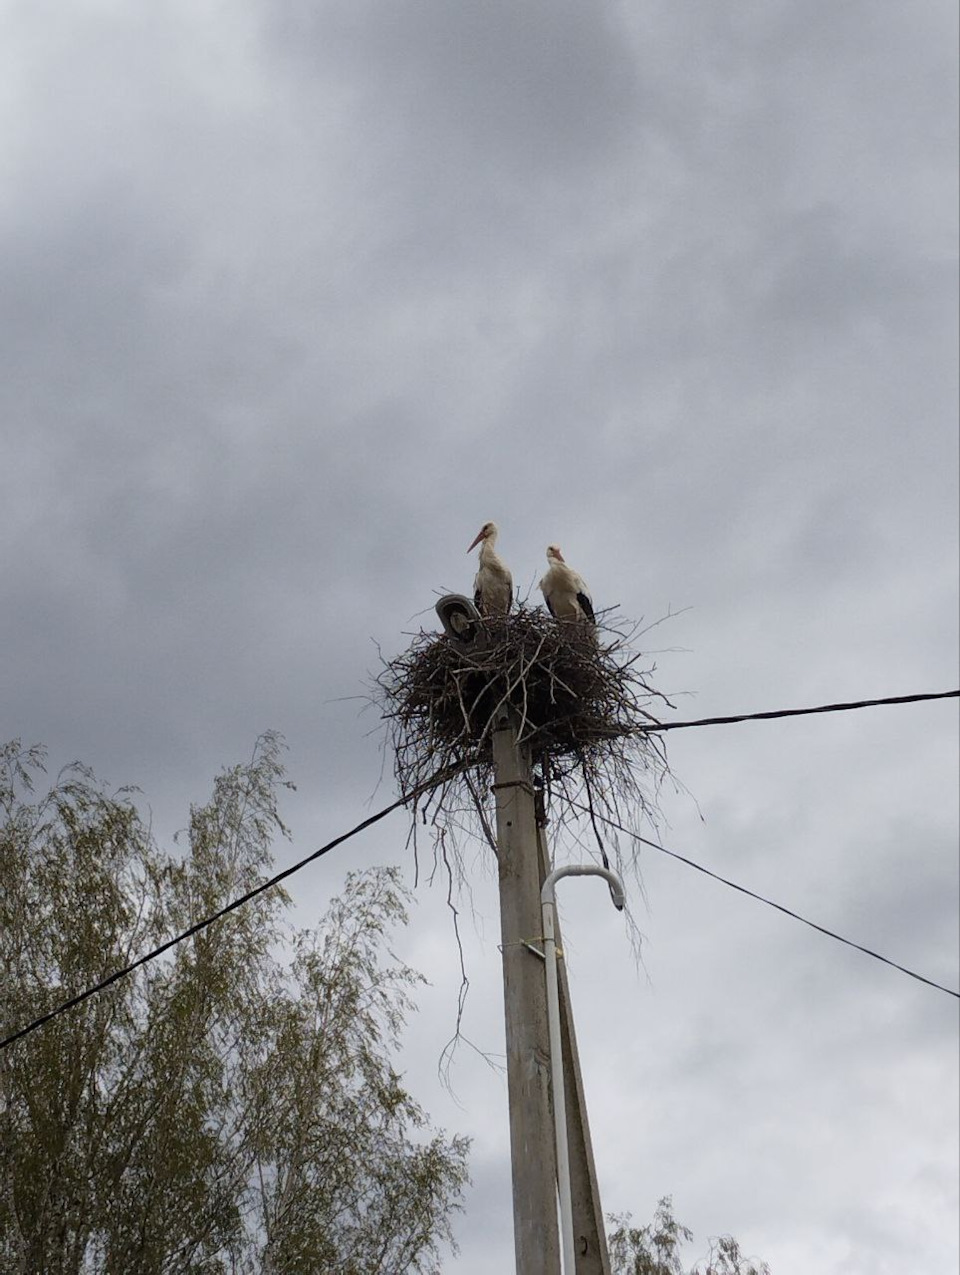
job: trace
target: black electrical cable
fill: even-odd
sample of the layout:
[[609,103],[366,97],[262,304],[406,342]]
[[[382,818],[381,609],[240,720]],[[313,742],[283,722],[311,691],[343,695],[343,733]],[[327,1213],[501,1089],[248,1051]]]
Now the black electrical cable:
[[[814,922],[794,911],[724,877],[689,858],[644,837],[614,820],[595,812],[593,817],[647,846],[674,858],[729,887],[781,912],[788,916],[833,939],[892,967],[913,978],[960,1000],[960,992],[946,987],[874,951]],[[590,814],[589,808],[578,802],[570,802],[584,814]]]
[[925,693],[829,704],[805,708],[777,710],[683,721],[647,724],[636,728],[637,733],[647,733],[710,725],[729,724],[755,720],[770,720],[789,717],[845,711],[869,707],[920,702],[960,697],[960,689],[942,692]]
[[215,922],[272,887],[359,833],[372,826],[397,809],[453,776],[459,768],[446,769],[415,789],[359,823],[347,832],[338,836],[296,863],[281,871],[186,930],[99,982],[61,1004],[0,1041],[1,1051],[61,1014],[75,1007],[188,938],[200,932]]
[[[56,1007],[0,1041],[1,1051],[54,1018],[83,1002],[264,892],[339,845],[378,822],[397,809],[451,777],[458,771],[456,767],[447,769],[302,859],[132,963]],[[803,709],[782,710],[669,723],[652,723],[639,729],[650,732],[704,725],[729,724],[750,720],[772,719],[893,704],[910,703],[960,696],[960,690],[832,704]],[[653,842],[649,842],[630,830],[605,820],[625,833],[687,863],[710,876],[783,912],[822,932],[953,996],[960,995],[825,929],[770,901]]]

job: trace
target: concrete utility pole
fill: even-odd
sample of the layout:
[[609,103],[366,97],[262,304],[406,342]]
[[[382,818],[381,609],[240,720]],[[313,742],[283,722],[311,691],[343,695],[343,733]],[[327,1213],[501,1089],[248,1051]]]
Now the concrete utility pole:
[[517,1275],[560,1275],[560,1253],[557,1217],[555,1141],[550,1101],[549,1043],[544,965],[538,940],[542,932],[538,839],[531,763],[528,751],[517,743],[515,723],[506,713],[493,732],[500,902],[516,1263]]
[[[517,723],[507,709],[500,712],[492,734],[497,832],[516,1265],[518,1275],[560,1275],[561,1266],[557,1208],[558,1177],[550,1076],[550,1054],[541,890],[551,870],[545,836],[542,795],[535,792],[529,750],[517,744]],[[566,969],[562,960],[558,965],[560,1021],[576,1271],[565,1271],[562,1275],[611,1275],[579,1062]],[[487,641],[482,618],[470,598],[450,593],[437,601],[436,610],[448,637],[470,652],[482,650]],[[560,944],[559,919],[555,919],[555,943]]]
[[[515,723],[506,715],[493,734],[508,1085],[510,1118],[516,1269],[519,1275],[559,1275],[561,1267],[557,1209],[557,1167],[550,1076],[550,1051],[542,935],[541,888],[551,869],[545,836],[542,804],[535,790],[528,751],[517,745]],[[562,1047],[575,1243],[575,1270],[563,1275],[611,1275],[565,966],[561,960],[559,972]],[[559,920],[555,936],[560,944]]]

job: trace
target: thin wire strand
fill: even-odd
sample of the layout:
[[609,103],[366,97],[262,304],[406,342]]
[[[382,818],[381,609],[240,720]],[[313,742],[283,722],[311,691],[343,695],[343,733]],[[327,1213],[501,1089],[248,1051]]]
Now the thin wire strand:
[[449,767],[408,793],[290,866],[271,877],[217,911],[111,975],[61,1004],[0,1041],[0,1052],[63,1013],[73,1008],[161,955],[176,945],[201,931],[356,835],[372,826],[402,806],[448,779],[451,772]]
[[805,708],[787,709],[673,722],[644,724],[636,728],[637,733],[648,733],[711,725],[730,724],[754,720],[765,720],[844,711],[878,706],[913,703],[935,700],[960,697],[960,689],[941,692],[925,693],[829,704]]
[[[597,813],[596,818],[646,846],[657,850],[687,865],[729,887],[783,913],[826,936],[855,949],[913,978],[960,1000],[960,992],[944,986],[874,951],[814,922],[794,911],[714,872],[695,861],[641,835],[614,820]],[[590,814],[588,807],[578,802],[570,802],[584,814]]]
[[[266,880],[245,894],[143,956],[51,1010],[0,1041],[0,1052],[63,1013],[75,1007],[274,886],[344,842],[375,824],[397,809],[451,777],[451,768],[446,768],[410,792],[292,865]],[[731,724],[751,720],[765,720],[894,704],[912,703],[960,696],[960,690],[946,691],[824,705],[810,708],[781,710],[669,723],[652,723],[639,729],[649,732],[708,725]],[[773,907],[834,939],[857,949],[937,989],[960,999],[960,993],[948,989],[777,904],[632,831],[598,814],[596,817],[639,841],[665,853],[741,892]]]

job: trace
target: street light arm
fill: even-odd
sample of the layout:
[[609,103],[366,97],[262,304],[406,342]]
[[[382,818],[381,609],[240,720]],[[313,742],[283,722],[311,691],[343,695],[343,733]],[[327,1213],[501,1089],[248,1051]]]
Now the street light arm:
[[563,876],[577,876],[594,875],[603,877],[609,883],[612,901],[617,910],[623,911],[625,900],[623,886],[620,877],[610,869],[589,865],[567,865],[554,869],[545,879],[541,892],[541,904],[554,902],[556,884]]
[[590,865],[567,865],[555,869],[548,874],[541,889],[541,899],[552,1085],[563,1262],[563,1275],[575,1275],[576,1260],[574,1247],[573,1218],[567,1126],[566,1121],[555,928],[555,888],[558,881],[565,876],[601,875],[608,883],[613,903],[621,911],[624,906],[624,894],[621,879],[609,869]]

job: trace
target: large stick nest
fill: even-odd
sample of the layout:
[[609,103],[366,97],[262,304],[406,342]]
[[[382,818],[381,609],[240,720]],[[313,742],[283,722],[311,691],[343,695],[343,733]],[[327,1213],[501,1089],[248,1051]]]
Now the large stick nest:
[[587,811],[598,843],[597,817],[622,822],[625,816],[651,813],[651,804],[667,769],[662,738],[648,728],[658,723],[651,707],[668,701],[648,681],[657,666],[643,667],[643,654],[630,648],[637,626],[622,631],[600,618],[600,624],[556,620],[540,608],[522,606],[511,615],[484,619],[481,640],[473,649],[451,637],[425,632],[416,635],[407,650],[385,664],[375,682],[375,698],[390,725],[397,781],[402,792],[413,793],[439,773],[449,776],[431,794],[418,800],[421,811],[433,805],[433,823],[445,829],[463,825],[463,815],[477,814],[487,839],[492,841],[489,787],[492,780],[492,734],[508,713],[552,803],[552,818],[570,826]]
[[[420,631],[405,652],[384,663],[373,687],[373,699],[388,722],[399,791],[412,795],[411,839],[416,863],[418,823],[430,824],[434,875],[445,877],[460,958],[461,982],[455,1031],[438,1064],[441,1077],[449,1087],[452,1062],[459,1042],[468,985],[455,898],[462,889],[470,896],[470,874],[462,852],[479,832],[496,854],[493,752],[493,733],[508,716],[533,765],[533,779],[543,801],[538,813],[576,845],[578,859],[595,858],[623,874],[625,867],[640,868],[635,826],[644,818],[656,827],[659,786],[669,774],[662,736],[649,728],[659,724],[651,708],[670,702],[648,681],[657,668],[631,645],[646,632],[638,625],[616,627],[603,612],[596,626],[583,621],[558,622],[541,609],[523,605],[510,616],[483,619],[479,642],[472,648],[451,637]],[[564,855],[559,837],[551,833],[549,850],[554,864]],[[639,956],[641,934],[627,909],[627,926]],[[620,832],[628,833],[629,850],[622,850]]]

